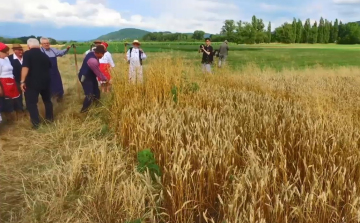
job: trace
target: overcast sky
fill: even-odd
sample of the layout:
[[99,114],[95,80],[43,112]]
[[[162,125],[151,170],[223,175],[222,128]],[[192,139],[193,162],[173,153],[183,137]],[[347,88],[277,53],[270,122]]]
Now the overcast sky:
[[219,33],[224,20],[229,19],[249,21],[254,14],[266,22],[271,21],[274,27],[287,21],[291,22],[294,17],[304,20],[309,17],[312,22],[322,17],[331,20],[338,18],[345,22],[360,21],[360,0],[295,0],[253,0],[249,1],[241,0],[133,0],[129,1],[119,0],[0,0],[0,36],[22,36],[34,34],[52,37],[58,39],[65,39],[86,40],[95,38],[103,34],[123,28],[139,28],[152,31],[192,32],[196,30],[203,30],[209,33]]

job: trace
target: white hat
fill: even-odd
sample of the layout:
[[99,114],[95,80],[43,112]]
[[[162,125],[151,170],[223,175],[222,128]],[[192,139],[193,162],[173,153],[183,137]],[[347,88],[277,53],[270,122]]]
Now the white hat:
[[136,43],[140,45],[140,42],[138,40],[134,40],[133,43],[133,44]]

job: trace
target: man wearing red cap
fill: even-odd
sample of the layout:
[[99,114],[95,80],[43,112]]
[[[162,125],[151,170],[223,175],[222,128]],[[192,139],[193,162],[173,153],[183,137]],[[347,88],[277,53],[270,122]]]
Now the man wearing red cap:
[[110,75],[111,68],[114,68],[115,66],[114,62],[113,61],[112,56],[107,49],[108,48],[108,44],[106,42],[102,42],[101,45],[103,45],[106,51],[104,55],[100,60],[99,58],[100,68],[101,72],[104,74],[107,79],[107,82],[104,82],[99,79],[98,80],[101,85],[102,92],[109,92],[110,90],[111,85],[108,81],[112,80],[111,79],[111,73]]

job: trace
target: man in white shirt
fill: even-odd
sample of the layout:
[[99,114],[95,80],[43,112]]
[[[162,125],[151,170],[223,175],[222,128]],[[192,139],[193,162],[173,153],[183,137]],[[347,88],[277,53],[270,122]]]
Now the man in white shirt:
[[95,50],[96,46],[101,45],[102,41],[100,40],[96,40],[92,43],[94,43],[94,47],[93,47],[85,52],[85,56],[86,55],[90,52],[94,52],[94,48]]
[[138,40],[134,40],[132,44],[133,45],[127,52],[127,60],[129,64],[129,79],[132,83],[139,82],[143,82],[143,80],[142,61],[146,59],[147,57],[143,50],[140,47],[140,43]]

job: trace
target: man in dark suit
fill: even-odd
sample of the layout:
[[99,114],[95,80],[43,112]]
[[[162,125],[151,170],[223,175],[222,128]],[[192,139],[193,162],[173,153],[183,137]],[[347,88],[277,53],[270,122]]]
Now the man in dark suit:
[[51,90],[50,86],[51,80],[50,70],[51,66],[51,62],[49,58],[46,54],[42,53],[40,49],[40,44],[38,40],[34,38],[29,38],[27,43],[29,50],[24,53],[23,60],[20,85],[23,92],[24,92],[27,110],[29,111],[32,124],[34,129],[38,128],[40,124],[39,113],[37,105],[39,95],[41,95],[43,102],[45,106],[45,116],[46,121],[51,122],[53,121],[53,105],[51,101]]
[[13,44],[12,46],[13,54],[9,55],[8,58],[13,68],[13,74],[18,87],[20,92],[21,92],[19,99],[19,103],[16,103],[16,106],[20,106],[20,108],[15,109],[19,111],[24,111],[23,100],[23,95],[20,89],[21,73],[22,66],[23,60],[23,49],[21,45],[19,44]]

